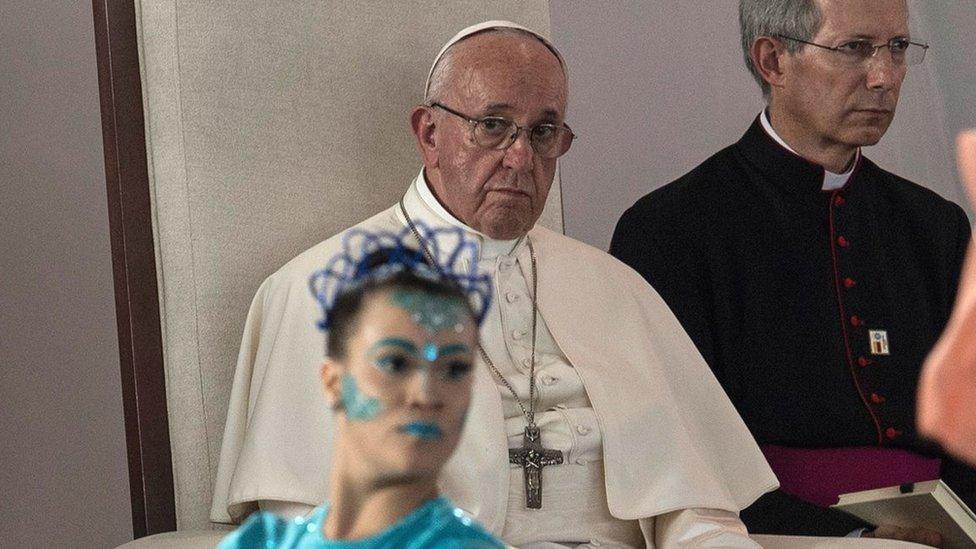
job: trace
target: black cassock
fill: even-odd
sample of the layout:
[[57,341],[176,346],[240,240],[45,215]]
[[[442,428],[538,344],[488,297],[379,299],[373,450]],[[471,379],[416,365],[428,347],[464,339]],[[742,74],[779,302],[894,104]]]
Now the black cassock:
[[[889,173],[862,156],[844,188],[823,192],[824,169],[789,152],[770,137],[757,119],[740,141],[716,154],[686,175],[638,200],[619,220],[609,251],[643,275],[668,303],[717,376],[759,444],[806,448],[873,446],[900,448],[935,456],[938,451],[917,438],[914,422],[917,380],[924,357],[936,341],[949,316],[971,230],[964,210],[927,189]],[[836,511],[823,509],[778,491],[765,496],[741,515],[755,533],[842,535],[862,524]],[[942,478],[971,506],[976,500],[976,472],[957,463],[943,459]]]

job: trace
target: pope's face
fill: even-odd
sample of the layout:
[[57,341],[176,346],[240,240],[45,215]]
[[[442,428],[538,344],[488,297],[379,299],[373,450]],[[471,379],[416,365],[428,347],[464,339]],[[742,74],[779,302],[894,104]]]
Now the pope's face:
[[[893,119],[902,83],[907,71],[907,65],[893,62],[889,49],[883,48],[872,58],[857,66],[851,66],[841,61],[842,53],[807,45],[787,60],[787,71],[783,89],[774,89],[773,102],[795,123],[823,146],[842,145],[852,147],[875,144],[881,139]],[[857,40],[867,40],[874,44],[886,43],[894,38],[909,36],[907,7],[904,0],[816,0],[822,15],[822,27],[810,42],[835,47]]]
[[375,481],[382,482],[435,476],[457,446],[468,407],[478,330],[468,311],[460,301],[407,290],[389,290],[369,297],[361,310],[357,327],[347,342],[346,357],[339,361],[327,362],[325,368],[335,368],[336,382],[325,386],[332,400],[341,404],[338,419],[339,433],[337,440],[338,451],[351,455]]
[[[470,125],[464,120],[438,109],[429,109],[433,127],[433,150],[425,152],[428,180],[435,195],[450,212],[467,225],[492,238],[511,239],[527,233],[542,213],[555,172],[556,160],[535,155],[526,132],[520,132],[515,142],[505,150],[483,149],[474,142]],[[449,86],[439,102],[474,119],[492,116],[507,118],[523,128],[542,123],[563,124],[566,105],[566,89],[565,78],[557,58],[541,43],[535,39],[504,33],[488,33],[472,37],[458,44]]]

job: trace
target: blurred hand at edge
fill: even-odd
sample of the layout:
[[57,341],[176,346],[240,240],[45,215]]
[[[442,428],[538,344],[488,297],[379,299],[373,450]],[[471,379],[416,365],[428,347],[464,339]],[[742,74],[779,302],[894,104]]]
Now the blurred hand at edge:
[[[969,246],[952,315],[940,339],[925,361],[920,379],[918,395],[918,426],[921,434],[938,442],[951,454],[972,465],[976,465],[976,240],[972,240]],[[976,212],[976,129],[959,134],[957,141],[957,159],[960,176],[974,210]]]

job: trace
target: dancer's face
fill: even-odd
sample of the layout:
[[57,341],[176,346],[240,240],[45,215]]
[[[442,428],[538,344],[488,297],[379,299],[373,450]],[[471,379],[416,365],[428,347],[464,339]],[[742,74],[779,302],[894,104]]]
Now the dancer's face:
[[437,296],[414,290],[391,289],[378,292],[365,300],[355,329],[350,333],[344,358],[327,360],[321,372],[327,396],[338,408],[337,450],[351,452],[378,482],[390,482],[410,478],[435,476],[451,455],[458,442],[469,404],[477,336],[477,327],[466,305],[457,298]]

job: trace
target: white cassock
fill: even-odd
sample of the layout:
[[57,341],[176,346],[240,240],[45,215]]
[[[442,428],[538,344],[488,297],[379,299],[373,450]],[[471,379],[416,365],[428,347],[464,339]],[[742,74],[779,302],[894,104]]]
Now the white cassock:
[[[542,510],[526,510],[522,470],[508,464],[508,448],[521,446],[525,420],[510,394],[479,359],[468,419],[458,448],[441,475],[441,490],[493,533],[515,546],[544,540],[574,546],[584,543],[639,546],[754,547],[735,514],[778,484],[753,439],[694,346],[660,297],[638,274],[600,250],[537,226],[528,235],[536,252],[539,281],[536,363],[537,417],[544,446],[562,451],[565,463],[544,468]],[[267,279],[258,290],[248,314],[227,418],[211,516],[217,522],[239,521],[263,499],[319,505],[327,494],[334,422],[319,383],[318,370],[324,356],[324,336],[314,325],[322,314],[308,287],[308,277],[342,249],[340,234],[304,252]],[[412,219],[433,227],[455,224],[480,243],[480,268],[492,275],[495,297],[481,330],[485,350],[524,401],[528,401],[532,311],[530,257],[524,239],[506,242],[489,239],[458,222],[432,196],[421,173],[407,191],[403,202]],[[368,230],[401,231],[407,224],[397,205],[357,225]]]

